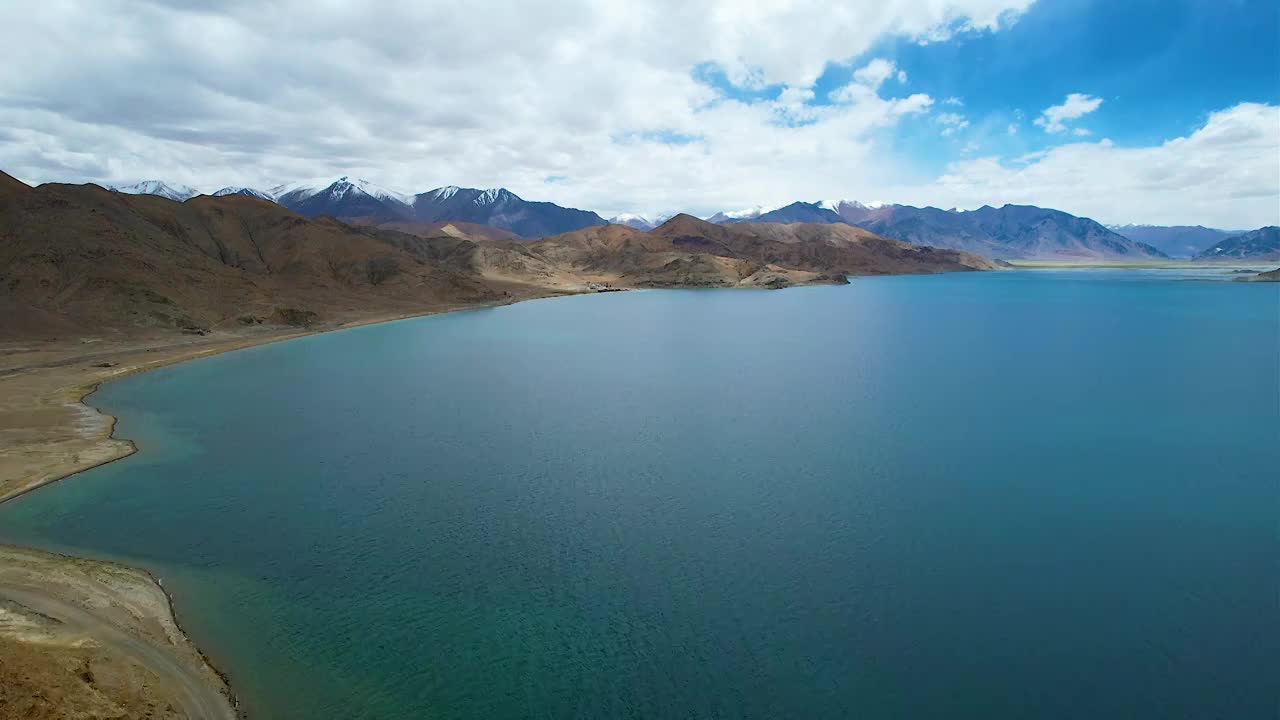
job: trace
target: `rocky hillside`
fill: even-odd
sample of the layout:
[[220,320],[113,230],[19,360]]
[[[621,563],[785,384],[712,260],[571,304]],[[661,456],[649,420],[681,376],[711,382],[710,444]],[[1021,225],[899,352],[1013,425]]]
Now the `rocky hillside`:
[[843,282],[843,276],[906,273],[924,273],[992,269],[992,262],[967,253],[917,246],[880,237],[861,229],[842,224],[737,223],[718,225],[681,213],[648,233],[618,225],[586,229],[529,243],[527,249],[554,264],[597,281],[629,286],[764,286],[773,287],[820,282]]
[[203,196],[181,203],[156,196],[114,193],[95,186],[46,185],[32,189],[5,176],[0,179],[0,336],[44,336],[118,328],[198,332],[212,328],[263,323],[306,324],[316,319],[408,311],[446,304],[501,299],[503,290],[464,274],[438,268],[388,241],[388,231],[353,227],[331,219],[309,219],[266,201],[239,195]]
[[1260,260],[1265,261],[1280,260],[1280,227],[1269,226],[1224,239],[1206,248],[1197,255],[1197,259]]
[[1191,258],[1215,243],[1239,233],[1200,226],[1119,225],[1121,226],[1108,226],[1111,230],[1132,240],[1150,245],[1160,250],[1172,258]]

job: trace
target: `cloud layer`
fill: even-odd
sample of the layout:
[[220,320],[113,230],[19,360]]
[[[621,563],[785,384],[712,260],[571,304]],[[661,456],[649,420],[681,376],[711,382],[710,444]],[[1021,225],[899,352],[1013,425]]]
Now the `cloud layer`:
[[1280,211],[1280,106],[1245,103],[1210,115],[1204,126],[1187,136],[1174,139],[1154,147],[1122,148],[1107,140],[1067,144],[1009,162],[991,156],[953,164],[937,183],[938,196],[949,204],[970,207],[994,196],[1015,204],[1049,204],[1111,223],[1131,221],[1155,224],[1202,224],[1229,229],[1246,229],[1276,222]]
[[[895,148],[894,134],[914,122],[933,122],[934,133],[974,133],[979,122],[914,89],[907,74],[887,58],[865,57],[876,42],[892,36],[925,43],[1008,28],[1033,0],[884,0],[833,4],[819,0],[710,2],[591,0],[450,3],[144,0],[51,1],[0,5],[0,39],[12,56],[33,60],[0,64],[0,169],[32,182],[57,180],[114,183],[157,177],[207,190],[231,184],[264,187],[299,178],[354,174],[400,190],[419,191],[442,185],[506,186],[526,196],[609,213],[713,210],[838,196],[939,204],[989,191],[979,202],[998,204],[1027,194],[1003,178],[1039,167],[1037,203],[1073,209],[1079,193],[1059,193],[1071,184],[1050,173],[1069,170],[1056,152],[1023,165],[991,158],[953,165],[939,182],[922,181],[920,171]],[[1168,164],[1218,171],[1202,147],[1183,145],[1160,151]],[[831,66],[847,66],[850,82],[826,93],[813,84]],[[1072,96],[1041,118],[1064,128],[1083,105]],[[1259,218],[1257,199],[1230,201]],[[706,68],[731,85],[705,82]],[[1095,145],[1075,144],[1058,149],[1070,154]]]

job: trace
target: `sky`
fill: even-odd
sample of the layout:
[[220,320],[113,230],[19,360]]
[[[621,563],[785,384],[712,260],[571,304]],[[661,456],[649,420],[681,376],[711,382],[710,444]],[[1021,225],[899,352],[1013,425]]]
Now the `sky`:
[[509,188],[523,197],[611,214],[669,215],[842,199],[968,208],[1011,203],[1053,207],[1107,223],[1198,224],[1236,230],[1280,223],[1280,3],[1270,0],[566,0],[343,2],[332,0],[45,0],[0,3],[0,39],[10,60],[0,65],[0,169],[27,182],[94,182],[105,185],[159,179],[209,192],[228,185],[264,188],[308,178],[352,175],[406,193],[448,185]]

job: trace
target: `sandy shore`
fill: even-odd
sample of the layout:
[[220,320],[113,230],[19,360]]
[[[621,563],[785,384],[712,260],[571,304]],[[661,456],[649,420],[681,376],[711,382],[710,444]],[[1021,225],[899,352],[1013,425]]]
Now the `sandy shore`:
[[[226,681],[182,632],[169,597],[157,580],[142,570],[34,550],[0,546],[0,720],[23,719],[147,717],[164,718],[236,718],[235,699]],[[475,307],[449,306],[418,312],[343,320],[307,329],[258,327],[203,336],[168,335],[0,343],[0,503],[52,482],[134,453],[133,442],[112,436],[116,420],[84,404],[83,399],[104,382],[170,364],[273,342],[357,326]],[[512,298],[511,302],[564,293],[549,292]]]

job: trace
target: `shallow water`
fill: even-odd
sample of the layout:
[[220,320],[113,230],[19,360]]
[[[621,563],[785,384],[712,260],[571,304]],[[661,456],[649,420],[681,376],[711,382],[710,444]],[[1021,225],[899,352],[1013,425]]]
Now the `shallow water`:
[[360,328],[194,361],[113,382],[89,400],[121,418],[117,434],[137,440],[142,452],[0,506],[0,538],[141,564],[163,577],[192,636],[216,659],[256,718],[506,718],[1274,717],[1280,650],[1277,448],[1280,444],[1280,285],[1185,281],[1192,273],[1150,270],[1038,270],[855,280],[850,286],[767,291],[654,291],[547,300]]

